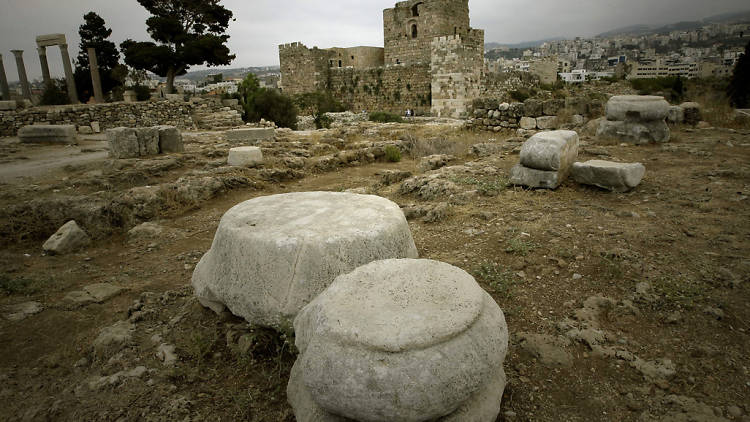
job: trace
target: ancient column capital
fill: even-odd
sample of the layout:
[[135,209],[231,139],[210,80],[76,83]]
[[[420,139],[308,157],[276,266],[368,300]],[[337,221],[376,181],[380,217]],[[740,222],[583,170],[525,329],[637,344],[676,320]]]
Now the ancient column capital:
[[17,58],[22,56],[24,50],[11,50],[11,51]]
[[46,47],[37,47],[38,54],[41,56],[46,56]]

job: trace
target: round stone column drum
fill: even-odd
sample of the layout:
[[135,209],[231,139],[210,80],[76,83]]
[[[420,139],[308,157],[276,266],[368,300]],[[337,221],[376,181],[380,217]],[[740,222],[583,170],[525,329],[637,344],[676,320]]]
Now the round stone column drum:
[[472,276],[457,267],[431,260],[389,259],[368,264],[336,279],[331,286],[302,310],[295,320],[296,343],[300,354],[292,370],[287,392],[298,421],[396,421],[407,422],[430,421],[457,421],[493,422],[498,415],[506,378],[502,366],[507,352],[508,332],[503,313],[497,304],[476,282]]
[[276,195],[257,198],[242,203],[232,208],[222,217],[211,248],[201,259],[194,272],[192,280],[196,295],[202,304],[220,313],[225,308],[253,324],[276,327],[293,320],[298,311],[326,288],[339,275],[347,273],[364,264],[377,260],[392,258],[417,258],[417,251],[406,220],[398,205],[384,198],[376,196],[329,192],[309,192]]

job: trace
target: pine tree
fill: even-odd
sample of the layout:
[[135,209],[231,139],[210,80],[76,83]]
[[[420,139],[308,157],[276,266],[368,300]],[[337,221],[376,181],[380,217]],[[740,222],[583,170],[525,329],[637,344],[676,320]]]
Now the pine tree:
[[127,40],[120,45],[125,57],[126,64],[137,69],[147,70],[167,79],[167,92],[172,93],[174,89],[174,80],[176,76],[185,74],[192,65],[206,64],[210,66],[229,65],[234,58],[226,44],[229,38],[225,33],[233,16],[232,12],[221,5],[219,0],[138,0],[152,15],[146,22],[149,34],[156,43]]
[[744,54],[740,56],[735,66],[734,72],[730,81],[728,88],[728,94],[732,105],[737,108],[750,108],[750,42],[746,45]]
[[80,42],[79,47],[80,51],[76,59],[75,77],[80,99],[85,102],[93,93],[88,53],[88,48],[95,48],[96,52],[103,92],[106,94],[120,83],[112,75],[112,70],[119,65],[119,53],[115,43],[107,40],[113,31],[106,27],[104,19],[94,12],[88,12],[84,17],[84,24],[79,27]]

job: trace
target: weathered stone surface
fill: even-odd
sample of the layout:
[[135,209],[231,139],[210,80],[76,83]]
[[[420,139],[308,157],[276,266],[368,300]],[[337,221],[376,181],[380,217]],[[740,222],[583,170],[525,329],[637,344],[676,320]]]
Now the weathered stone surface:
[[636,144],[661,143],[670,141],[671,132],[665,121],[657,121],[641,123],[633,122],[602,120],[597,131],[597,137],[611,138]]
[[564,349],[571,344],[570,340],[565,337],[531,333],[518,333],[518,340],[521,349],[527,352],[539,360],[544,366],[551,367],[568,367],[573,365],[573,358],[571,353]]
[[554,116],[544,116],[536,118],[536,125],[538,129],[543,130],[548,130],[555,129],[558,125],[558,118]]
[[135,158],[140,155],[140,148],[137,133],[135,129],[122,127],[107,130],[106,133],[109,145],[109,157],[119,159]]
[[261,149],[258,147],[247,146],[245,147],[238,147],[230,149],[227,162],[231,166],[254,167],[263,164],[263,157]]
[[100,356],[105,356],[115,353],[123,348],[126,344],[132,340],[133,333],[135,329],[135,326],[127,321],[119,321],[113,325],[103,329],[93,343],[93,347],[96,354]]
[[510,183],[514,185],[525,186],[531,188],[537,188],[556,189],[564,180],[559,171],[547,171],[532,169],[519,164],[511,168]]
[[682,107],[678,106],[670,106],[668,111],[667,120],[669,123],[676,124],[680,124],[684,122],[684,111]]
[[101,127],[100,122],[96,121],[90,123],[92,129],[94,133],[99,134],[97,133],[101,133]]
[[276,131],[272,128],[244,128],[240,129],[230,130],[225,132],[225,139],[230,142],[237,143],[246,143],[248,142],[253,143],[273,139]]
[[76,251],[89,245],[91,241],[89,237],[78,225],[75,221],[71,220],[58,229],[56,233],[51,236],[43,245],[43,250],[49,254],[56,254],[60,255]]
[[30,125],[25,126],[18,130],[18,136],[22,143],[48,143],[75,144],[77,141],[77,133],[75,125]]
[[173,126],[162,125],[155,128],[158,130],[159,140],[158,144],[160,153],[180,153],[185,151],[181,132],[177,127]]
[[139,155],[142,156],[159,155],[159,130],[154,127],[135,128],[139,146]]
[[692,125],[697,125],[702,119],[702,115],[701,108],[700,104],[693,102],[687,102],[683,103],[679,106],[682,110],[684,118],[684,123]]
[[519,125],[521,129],[530,130],[536,129],[537,127],[537,122],[536,118],[530,117],[521,117],[520,122],[519,120]]
[[577,133],[573,131],[563,130],[558,131],[540,132],[528,139],[523,145],[520,154],[520,164],[526,167],[539,170],[550,171],[559,171],[563,176],[567,174],[571,166],[577,158],[578,154],[579,138]]
[[539,100],[535,99],[528,99],[524,101],[524,115],[532,117],[539,117],[543,115],[543,102]]
[[645,172],[645,167],[640,163],[620,163],[598,160],[593,160],[582,163],[574,163],[572,169],[572,176],[577,183],[597,186],[609,190],[619,192],[626,192],[636,187],[640,184]]
[[553,99],[544,101],[543,106],[543,114],[547,116],[556,116],[561,110],[565,108],[565,100],[561,99]]
[[107,283],[98,283],[90,285],[84,287],[83,290],[91,296],[96,303],[101,303],[107,300],[120,294],[124,289],[119,286]]
[[78,129],[78,133],[84,135],[90,135],[94,133],[93,128],[92,130],[91,126],[79,126]]
[[669,108],[669,104],[663,97],[653,96],[626,95],[624,96],[613,96],[608,102],[606,108],[606,114],[607,120],[614,121],[625,121],[640,122],[663,121],[667,116]]
[[[288,387],[288,395],[298,420],[338,421],[340,417],[363,421],[415,421],[438,420],[494,421],[498,415],[505,378],[502,366],[507,350],[508,333],[503,314],[492,298],[464,271],[450,265],[430,260],[392,259],[370,263],[337,278],[331,286],[302,310],[295,320],[296,345],[301,352]],[[307,419],[304,405],[318,409],[319,419]]]
[[7,305],[1,308],[3,317],[10,321],[20,321],[32,315],[39,313],[44,309],[42,303],[35,301],[31,301],[13,305]]
[[195,270],[192,280],[196,295],[204,305],[220,312],[226,306],[233,313],[255,324],[277,326],[295,316],[300,309],[328,286],[336,276],[350,271],[359,266],[378,259],[416,257],[417,251],[405,218],[398,205],[386,199],[374,196],[328,192],[309,192],[277,195],[258,198],[239,204],[228,211],[222,218],[211,249],[202,258]]
[[11,111],[16,110],[17,106],[17,102],[14,100],[12,101],[0,101],[0,111]]

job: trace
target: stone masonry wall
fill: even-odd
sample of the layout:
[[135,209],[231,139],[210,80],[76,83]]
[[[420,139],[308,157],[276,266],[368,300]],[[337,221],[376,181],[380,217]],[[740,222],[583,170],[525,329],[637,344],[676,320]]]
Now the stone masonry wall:
[[547,130],[557,129],[565,127],[577,127],[582,125],[589,119],[600,117],[604,111],[604,106],[601,100],[594,100],[584,97],[570,97],[565,99],[553,99],[544,101],[532,98],[522,103],[503,103],[496,99],[477,99],[472,102],[473,112],[473,117],[467,121],[467,126],[483,130],[488,130],[498,132],[504,129],[518,129],[522,131]]
[[[405,63],[430,63],[430,48],[432,40],[436,37],[461,34],[466,33],[469,29],[469,15],[468,0],[410,0],[397,3],[394,8],[384,10],[383,14],[384,30],[385,64]],[[416,27],[416,37],[413,36],[413,27]]]
[[329,50],[315,48],[309,49],[301,42],[279,45],[280,68],[282,76],[281,82],[284,94],[293,95],[324,90],[326,86],[329,64],[333,58],[334,52]]
[[118,127],[147,127],[161,125],[171,125],[183,129],[202,128],[211,129],[196,123],[197,116],[210,115],[221,115],[223,125],[230,126],[243,124],[236,107],[226,107],[219,99],[209,99],[195,98],[189,102],[173,101],[166,100],[132,103],[109,103],[103,104],[36,107],[11,111],[0,111],[0,136],[15,136],[20,127],[35,124],[50,124],[54,125],[71,124],[81,127],[90,126],[92,122],[98,122],[101,130]]
[[418,114],[424,114],[430,111],[430,73],[429,66],[425,64],[403,65],[404,64],[365,69],[347,68],[334,68],[330,69],[329,87],[334,97],[346,105],[352,110],[358,112],[363,110],[372,111],[385,111],[401,114],[408,108],[414,109]]
[[480,97],[482,86],[482,72],[484,65],[484,30],[472,30],[465,34],[435,38],[431,44],[432,104],[431,111],[433,116],[440,117],[467,117],[470,111],[472,100]]

